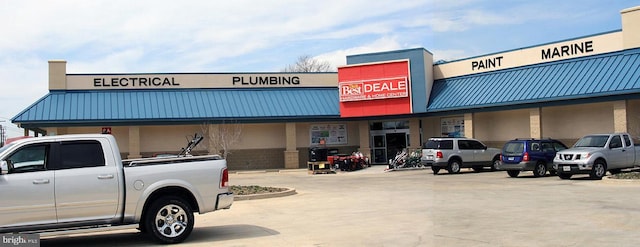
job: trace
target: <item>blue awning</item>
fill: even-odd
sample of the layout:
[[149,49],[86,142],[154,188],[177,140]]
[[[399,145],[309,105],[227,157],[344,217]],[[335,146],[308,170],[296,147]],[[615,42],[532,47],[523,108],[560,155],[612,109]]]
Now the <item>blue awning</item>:
[[52,91],[16,116],[11,120],[27,127],[32,126],[41,127],[52,126],[103,125],[109,123],[132,125],[137,124],[156,124],[212,122],[230,121],[247,122],[257,121],[261,122],[297,120],[334,120],[340,118],[337,88],[312,88],[296,89],[289,88],[285,89],[204,89],[166,90],[106,90],[84,91]]
[[432,113],[463,110],[470,111],[477,110],[481,108],[506,107],[516,108],[522,105],[549,103],[585,99],[606,98],[612,96],[622,96],[640,93],[640,49],[633,49],[618,52],[528,66],[473,75],[450,78],[435,81],[427,111]]

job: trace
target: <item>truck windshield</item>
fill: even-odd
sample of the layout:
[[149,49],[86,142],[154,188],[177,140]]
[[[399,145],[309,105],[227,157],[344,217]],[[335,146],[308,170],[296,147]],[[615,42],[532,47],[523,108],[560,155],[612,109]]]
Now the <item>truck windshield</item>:
[[3,152],[11,146],[14,144],[12,143],[10,144],[8,144],[2,147],[0,147],[0,153],[1,153]]
[[574,147],[605,147],[605,145],[609,137],[608,135],[595,135],[591,136],[586,136],[577,141]]

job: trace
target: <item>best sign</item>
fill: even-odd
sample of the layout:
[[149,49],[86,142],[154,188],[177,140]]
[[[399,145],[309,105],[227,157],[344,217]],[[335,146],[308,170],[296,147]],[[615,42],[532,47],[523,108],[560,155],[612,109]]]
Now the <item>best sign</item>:
[[393,78],[377,79],[360,81],[348,82],[342,82],[339,84],[340,90],[340,102],[354,101],[396,98],[408,97],[409,93],[407,77],[397,77]]

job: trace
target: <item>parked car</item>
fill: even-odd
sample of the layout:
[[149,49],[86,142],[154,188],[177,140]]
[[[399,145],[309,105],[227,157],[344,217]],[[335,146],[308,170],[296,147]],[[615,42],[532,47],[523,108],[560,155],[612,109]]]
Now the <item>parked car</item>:
[[558,152],[553,162],[560,178],[565,179],[569,179],[575,174],[589,174],[592,179],[602,179],[608,170],[612,174],[619,173],[621,169],[634,167],[640,163],[640,159],[637,158],[638,151],[632,139],[628,133],[614,133],[612,134],[597,134],[584,136],[576,142],[572,148]]
[[478,140],[467,138],[431,138],[423,145],[422,156],[422,162],[424,165],[431,166],[434,175],[438,173],[442,168],[446,168],[449,173],[459,173],[461,168],[472,168],[476,171],[480,171],[485,167],[490,167],[491,170],[496,170],[499,164],[499,159],[501,150],[496,148],[490,148]]
[[556,171],[553,167],[553,160],[557,152],[568,148],[567,146],[558,140],[550,139],[516,139],[508,142],[503,147],[501,155],[499,170],[505,170],[510,177],[517,177],[521,171],[533,171],[533,176],[538,177],[545,176],[548,170],[551,175],[555,175]]
[[[105,134],[84,134],[40,137],[19,140],[0,148],[0,189],[3,199],[0,205],[0,233],[17,233],[26,232],[47,235],[63,234],[131,228],[137,228],[157,242],[166,243],[177,243],[187,239],[194,226],[194,211],[202,214],[232,207],[234,196],[229,189],[229,179],[226,161],[217,155],[201,156],[189,156],[188,152],[180,157],[122,160],[115,137]],[[201,139],[189,143],[188,150]]]

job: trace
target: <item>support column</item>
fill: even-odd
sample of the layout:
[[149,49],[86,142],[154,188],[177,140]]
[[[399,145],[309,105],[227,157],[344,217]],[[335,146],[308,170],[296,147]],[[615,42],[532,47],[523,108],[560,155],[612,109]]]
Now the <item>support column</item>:
[[286,169],[296,169],[300,167],[299,160],[299,152],[297,149],[296,123],[286,123],[286,139],[284,155],[285,165],[284,163]]
[[358,151],[360,152],[371,160],[371,153],[370,138],[369,125],[368,121],[360,121],[359,123],[358,121],[359,139],[359,147]]
[[409,122],[410,131],[409,135],[410,141],[409,146],[409,150],[414,150],[419,149],[421,148],[420,129],[420,120],[418,119],[410,119]]
[[613,102],[614,124],[614,131],[617,132],[628,132],[627,106],[627,101],[625,100],[620,100],[622,101],[617,101]]
[[529,112],[530,122],[530,137],[539,139],[542,138],[542,131],[541,112],[541,108],[531,108]]
[[473,122],[474,118],[474,114],[472,113],[465,113],[464,116],[464,136],[468,138],[474,138],[474,124]]
[[129,159],[141,158],[140,151],[140,131],[139,126],[129,126],[129,153],[127,157]]

